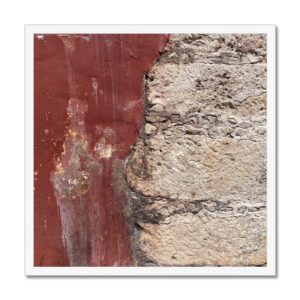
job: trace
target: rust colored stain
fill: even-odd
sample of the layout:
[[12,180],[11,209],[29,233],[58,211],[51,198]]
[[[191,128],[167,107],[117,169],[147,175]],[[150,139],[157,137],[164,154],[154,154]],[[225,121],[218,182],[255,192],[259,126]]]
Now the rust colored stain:
[[143,118],[142,88],[144,75],[163,49],[167,41],[168,35],[110,34],[99,34],[91,35],[36,35],[34,39],[34,176],[35,189],[34,210],[34,266],[129,266],[134,264],[131,241],[131,231],[129,223],[124,214],[125,199],[119,199],[113,188],[113,169],[114,161],[126,158],[137,137]]

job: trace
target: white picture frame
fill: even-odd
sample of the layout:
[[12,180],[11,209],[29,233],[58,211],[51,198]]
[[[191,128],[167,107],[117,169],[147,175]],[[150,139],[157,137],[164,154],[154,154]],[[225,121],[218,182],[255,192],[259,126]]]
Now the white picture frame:
[[[25,276],[32,276],[276,276],[276,159],[276,25],[270,25],[25,25],[25,32]],[[38,33],[70,33],[88,33],[92,34],[111,33],[205,33],[259,33],[267,35],[267,152],[267,265],[263,267],[149,267],[35,267],[33,263],[34,248],[33,241],[34,216],[33,163],[33,102],[33,88],[34,84],[33,71],[33,36]]]

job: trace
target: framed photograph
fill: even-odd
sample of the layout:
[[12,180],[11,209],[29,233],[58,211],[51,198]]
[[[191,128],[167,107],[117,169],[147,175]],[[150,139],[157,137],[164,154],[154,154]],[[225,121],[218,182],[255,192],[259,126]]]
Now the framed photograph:
[[26,168],[25,273],[29,276],[276,276],[276,26],[270,25],[25,25],[25,67],[26,139],[25,152]]

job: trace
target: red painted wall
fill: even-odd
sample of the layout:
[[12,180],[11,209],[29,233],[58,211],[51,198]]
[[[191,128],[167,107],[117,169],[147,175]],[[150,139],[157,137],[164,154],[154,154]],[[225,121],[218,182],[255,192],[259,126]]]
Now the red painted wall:
[[114,158],[124,159],[129,153],[130,147],[136,140],[143,117],[142,89],[143,85],[143,76],[163,49],[167,40],[167,35],[138,35],[101,34],[97,35],[36,35],[34,39],[34,184],[35,191],[34,208],[34,266],[101,265],[105,266],[116,265],[121,266],[133,264],[130,226],[123,214],[122,199],[116,199],[112,185],[112,166]]

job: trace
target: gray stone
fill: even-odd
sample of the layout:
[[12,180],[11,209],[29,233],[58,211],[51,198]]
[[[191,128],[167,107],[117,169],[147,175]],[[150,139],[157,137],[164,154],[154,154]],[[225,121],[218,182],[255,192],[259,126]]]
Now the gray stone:
[[156,131],[156,127],[148,123],[145,125],[145,129],[144,129],[146,134],[149,134],[147,135],[151,134]]
[[153,66],[149,74],[152,80],[146,79],[146,104],[149,108],[145,118],[156,126],[147,123],[145,127],[147,138],[141,135],[132,152],[127,167],[127,180],[131,188],[141,197],[148,199],[150,204],[142,205],[139,209],[145,212],[150,210],[153,215],[161,215],[156,221],[145,220],[139,228],[135,244],[141,256],[140,265],[149,260],[153,265],[170,266],[188,266],[193,265],[206,266],[245,266],[266,264],[266,101],[267,94],[266,87],[266,36],[259,34],[179,34],[171,36],[167,49]]

